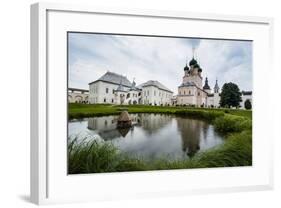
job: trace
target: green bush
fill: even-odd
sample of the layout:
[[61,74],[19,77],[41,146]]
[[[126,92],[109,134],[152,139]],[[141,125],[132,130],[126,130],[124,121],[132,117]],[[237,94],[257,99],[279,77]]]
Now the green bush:
[[250,100],[248,99],[247,99],[244,104],[245,109],[249,110],[252,109],[252,105]]

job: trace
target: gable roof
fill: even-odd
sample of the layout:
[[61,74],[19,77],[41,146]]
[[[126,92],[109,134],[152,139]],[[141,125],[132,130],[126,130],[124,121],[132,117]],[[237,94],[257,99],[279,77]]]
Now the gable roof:
[[106,82],[119,85],[121,82],[123,86],[130,87],[132,86],[132,84],[127,78],[127,77],[121,75],[116,73],[111,72],[107,71],[109,72],[106,72],[103,76],[96,80],[90,83],[89,84],[89,85],[94,83],[100,81]]
[[172,91],[159,82],[155,80],[150,80],[146,82],[142,84],[141,83],[138,87],[137,85],[137,88],[141,88],[151,86],[153,86],[165,91],[172,93],[173,93]]

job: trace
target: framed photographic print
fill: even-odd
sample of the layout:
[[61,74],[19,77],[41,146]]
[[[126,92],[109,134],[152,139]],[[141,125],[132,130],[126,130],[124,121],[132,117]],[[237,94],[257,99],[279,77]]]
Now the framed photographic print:
[[269,18],[200,14],[186,12],[152,11],[100,8],[86,6],[40,3],[31,5],[31,201],[39,204],[120,199],[124,198],[178,195],[193,193],[263,190],[272,188],[272,140],[270,130],[271,116],[266,111],[271,105],[271,98],[267,96],[270,89],[272,32],[273,21]]

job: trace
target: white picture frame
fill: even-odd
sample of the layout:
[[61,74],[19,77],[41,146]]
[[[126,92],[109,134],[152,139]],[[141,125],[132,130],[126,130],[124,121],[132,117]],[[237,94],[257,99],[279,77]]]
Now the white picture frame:
[[[264,109],[270,108],[272,101],[269,96],[264,102],[264,96],[271,89],[269,75],[272,70],[272,34],[273,22],[272,18],[201,14],[186,12],[138,10],[132,9],[98,8],[86,5],[73,5],[41,3],[31,5],[31,202],[38,204],[61,203],[134,198],[221,192],[261,190],[272,189],[273,185],[272,137],[270,131],[271,116]],[[212,38],[249,39],[254,41],[254,59],[253,63],[254,73],[253,147],[253,167],[247,167],[181,170],[135,172],[125,173],[95,174],[72,176],[66,174],[66,152],[65,139],[54,140],[54,131],[58,136],[66,136],[66,128],[56,129],[66,124],[66,79],[65,75],[66,69],[60,67],[66,67],[65,31],[81,30],[87,32],[99,32],[170,35]],[[198,28],[193,31],[179,30],[182,24],[197,24]],[[164,26],[167,22],[171,23],[171,30]],[[59,101],[54,108],[54,98]],[[263,73],[264,67],[268,73]],[[124,25],[124,19],[128,26]],[[155,24],[159,26],[155,29]]]

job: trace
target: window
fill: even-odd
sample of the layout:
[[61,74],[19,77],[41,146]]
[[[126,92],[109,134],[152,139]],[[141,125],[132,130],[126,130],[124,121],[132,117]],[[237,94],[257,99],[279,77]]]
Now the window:
[[104,103],[106,103],[106,98],[104,98]]
[[200,96],[200,92],[198,92],[198,96]]
[[186,94],[185,90],[184,92],[184,96]]
[[112,89],[112,94],[114,94],[114,89]]
[[112,99],[112,103],[114,103],[114,99]]
[[106,87],[106,93],[110,92],[109,91],[108,87],[107,89]]
[[154,96],[156,96],[156,91],[154,89]]
[[190,96],[191,92],[189,89],[189,94]]

